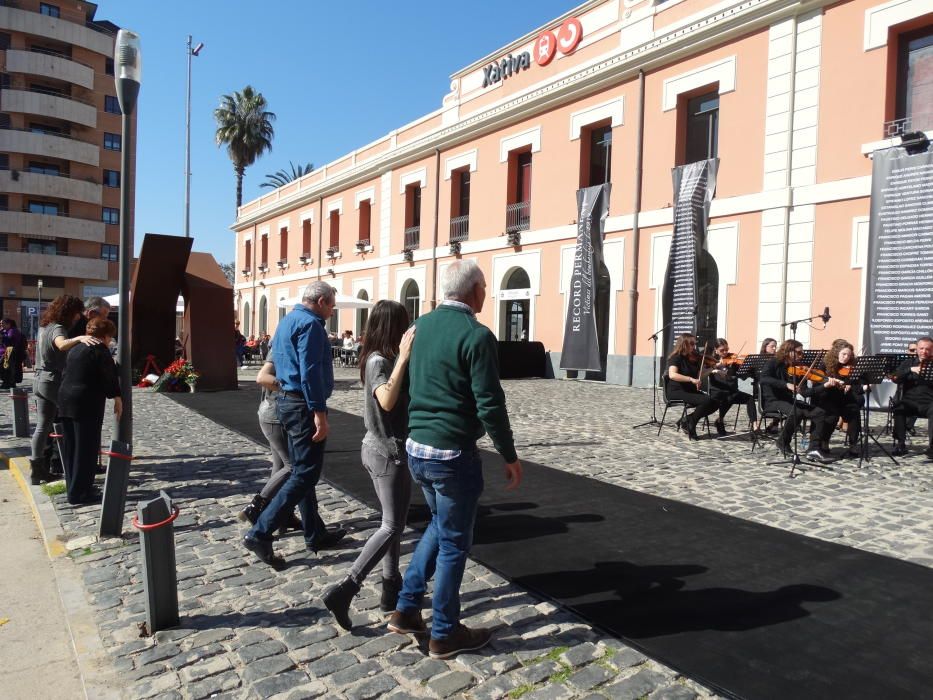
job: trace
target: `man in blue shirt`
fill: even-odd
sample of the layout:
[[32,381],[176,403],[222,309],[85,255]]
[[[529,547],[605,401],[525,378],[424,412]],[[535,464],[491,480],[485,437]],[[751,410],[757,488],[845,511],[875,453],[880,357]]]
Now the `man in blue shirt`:
[[335,289],[325,282],[315,281],[305,289],[301,303],[280,321],[271,348],[271,357],[282,393],[277,403],[278,417],[287,435],[292,471],[288,480],[262,512],[257,521],[244,538],[244,545],[264,562],[278,569],[285,567],[285,560],[274,553],[272,547],[273,533],[298,504],[301,515],[307,547],[314,552],[336,545],[347,533],[341,528],[328,531],[318,513],[315,487],[322,473],[325,442],[328,432],[326,401],[334,387],[332,354],[324,323],[332,315],[335,305]]

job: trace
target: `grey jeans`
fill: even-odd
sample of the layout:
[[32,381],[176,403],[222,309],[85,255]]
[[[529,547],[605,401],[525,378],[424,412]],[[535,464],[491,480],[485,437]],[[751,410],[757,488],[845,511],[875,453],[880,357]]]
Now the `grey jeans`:
[[272,499],[290,476],[292,466],[289,458],[287,437],[283,427],[280,423],[275,423],[260,421],[260,427],[270,446],[272,454],[272,469],[270,478],[261,490],[260,495],[268,501]]
[[35,380],[33,386],[33,392],[35,396],[37,407],[36,427],[31,442],[31,459],[35,462],[44,458],[49,434],[52,429],[54,420],[57,414],[57,400],[60,381],[51,382]]
[[405,455],[403,459],[398,460],[384,456],[364,444],[361,450],[362,464],[370,474],[382,511],[382,519],[380,527],[367,541],[358,557],[351,567],[349,577],[359,586],[381,559],[382,563],[382,578],[387,579],[400,579],[399,565],[401,536],[404,528],[411,497],[412,482]]

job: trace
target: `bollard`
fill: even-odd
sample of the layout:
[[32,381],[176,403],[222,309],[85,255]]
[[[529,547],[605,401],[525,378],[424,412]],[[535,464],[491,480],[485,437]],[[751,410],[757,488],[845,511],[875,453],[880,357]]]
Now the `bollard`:
[[29,423],[28,414],[27,395],[25,389],[16,388],[10,390],[10,397],[13,402],[13,431],[15,437],[29,437]]
[[138,504],[132,523],[140,532],[141,558],[145,592],[148,629],[150,634],[179,625],[177,582],[173,522],[178,516],[179,511],[165,491],[160,491],[160,497]]
[[99,525],[99,537],[120,537],[122,534],[130,465],[132,458],[130,446],[117,440],[112,440],[110,450],[105,453],[109,458]]

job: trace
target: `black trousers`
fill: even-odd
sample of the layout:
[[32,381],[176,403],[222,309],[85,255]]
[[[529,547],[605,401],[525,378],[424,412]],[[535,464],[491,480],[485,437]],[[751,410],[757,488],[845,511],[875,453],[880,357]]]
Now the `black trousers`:
[[823,435],[824,426],[826,415],[823,409],[809,405],[801,401],[796,401],[796,413],[793,405],[786,401],[774,400],[767,403],[764,407],[766,411],[772,412],[777,411],[786,417],[781,435],[781,442],[785,445],[789,444],[800,419],[805,417],[811,420],[810,430],[811,442],[819,443]]
[[906,440],[907,422],[908,417],[926,417],[928,421],[928,428],[929,438],[928,449],[933,450],[933,402],[913,401],[907,398],[903,398],[893,406],[894,422],[894,439],[896,443],[902,443]]
[[828,441],[831,437],[840,418],[848,424],[847,433],[850,444],[854,445],[858,441],[861,431],[861,412],[860,407],[856,402],[849,401],[839,404],[822,406],[825,413],[823,440]]
[[100,449],[101,431],[103,414],[76,418],[60,418],[64,433],[64,467],[68,502],[74,504],[83,501],[92,489]]
[[691,391],[682,389],[679,382],[671,381],[668,386],[667,393],[669,399],[674,400],[681,401],[690,406],[695,407],[693,411],[689,414],[687,419],[690,426],[695,428],[701,419],[715,412],[719,409],[719,402],[712,398],[707,394],[697,391]]
[[753,424],[757,419],[757,412],[754,397],[746,393],[738,391],[727,393],[720,393],[712,394],[713,398],[719,403],[719,417],[722,421],[732,405],[745,405],[748,418]]

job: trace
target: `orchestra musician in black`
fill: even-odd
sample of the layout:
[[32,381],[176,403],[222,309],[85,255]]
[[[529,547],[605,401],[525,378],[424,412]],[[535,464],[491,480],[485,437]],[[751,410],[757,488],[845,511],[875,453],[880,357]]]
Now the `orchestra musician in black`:
[[740,391],[738,385],[737,372],[739,365],[738,359],[734,354],[730,353],[728,341],[724,338],[717,338],[715,348],[716,357],[719,363],[715,371],[709,375],[708,386],[709,396],[719,403],[719,416],[714,424],[719,436],[726,435],[724,418],[732,405],[745,405],[749,421],[753,424],[757,421],[757,414],[754,398],[751,394]]
[[933,459],[933,382],[921,377],[921,370],[933,362],[933,338],[926,336],[917,339],[917,356],[904,361],[898,368],[895,375],[895,380],[901,387],[901,397],[893,406],[894,420],[894,456],[901,456],[907,454],[906,443],[907,421],[908,416],[927,417],[929,438],[928,447],[924,454],[929,459]]
[[810,395],[811,403],[825,411],[824,428],[818,447],[824,454],[831,455],[829,443],[832,434],[840,418],[847,424],[848,456],[855,456],[859,455],[859,439],[861,431],[861,407],[864,400],[864,391],[862,385],[849,383],[849,375],[855,362],[855,354],[853,345],[844,339],[839,339],[834,341],[824,358],[821,368],[824,373],[822,380],[818,378],[811,382]]
[[[774,357],[763,366],[760,376],[763,410],[779,412],[786,418],[778,440],[778,445],[781,451],[786,454],[791,451],[791,440],[800,418],[805,417],[810,418],[810,442],[818,447],[821,443],[825,413],[820,407],[812,406],[797,398],[795,395],[808,396],[810,392],[806,379],[806,366],[801,364],[803,353],[803,344],[795,340],[785,340],[777,350]],[[829,459],[831,455],[824,455],[817,447],[814,451],[819,459]],[[802,369],[801,377],[796,376],[794,368],[798,366]]]
[[[718,410],[719,403],[701,390],[704,377],[711,372],[713,368],[701,369],[705,359],[704,355],[697,352],[696,337],[690,334],[682,334],[677,339],[669,357],[667,374],[669,379],[667,390],[667,399],[683,401],[687,405],[695,407],[682,424],[679,420],[677,426],[684,429],[691,440],[698,440],[696,427],[700,420]],[[710,354],[709,360],[716,364]]]

